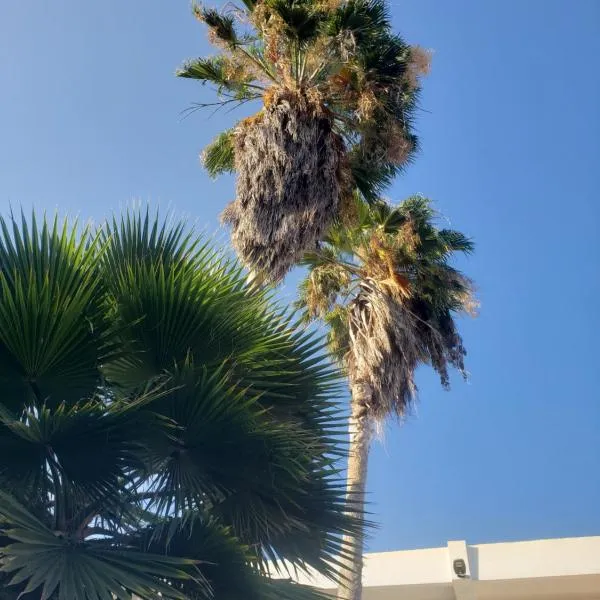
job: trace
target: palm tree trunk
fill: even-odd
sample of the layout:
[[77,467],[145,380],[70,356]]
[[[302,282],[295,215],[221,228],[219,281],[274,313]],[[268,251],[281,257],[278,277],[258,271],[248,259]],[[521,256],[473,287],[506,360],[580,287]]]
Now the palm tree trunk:
[[[368,460],[371,432],[371,425],[368,411],[371,395],[371,389],[369,385],[362,383],[356,383],[352,387],[350,427],[350,442],[347,477],[347,491],[348,511],[351,516],[362,518],[364,507]],[[337,600],[361,600],[362,592],[362,582],[364,531],[361,530],[356,536],[345,536],[344,556],[341,558],[342,566],[339,571],[340,581],[338,585]]]

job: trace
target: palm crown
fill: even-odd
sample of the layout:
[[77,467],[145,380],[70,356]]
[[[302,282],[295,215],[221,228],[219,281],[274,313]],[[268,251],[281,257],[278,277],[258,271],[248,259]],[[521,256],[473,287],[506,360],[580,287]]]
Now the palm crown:
[[453,366],[464,374],[465,349],[453,318],[462,312],[473,313],[476,309],[471,282],[449,263],[455,253],[471,253],[473,243],[458,231],[436,228],[430,201],[415,195],[394,208],[381,200],[370,205],[356,197],[357,223],[355,227],[334,226],[319,250],[305,258],[310,271],[301,285],[300,304],[307,320],[322,318],[329,326],[329,342],[334,355],[347,370],[351,383],[367,384],[370,390],[368,412],[370,417],[381,419],[391,414],[402,416],[415,395],[414,373],[418,364],[429,364],[437,371],[444,386],[449,384],[448,366]]
[[215,104],[241,104],[255,100],[263,102],[260,111],[219,136],[204,152],[204,164],[213,176],[224,171],[237,172],[237,198],[225,211],[222,218],[232,226],[232,241],[243,262],[268,280],[276,281],[324,236],[331,222],[343,213],[355,188],[369,201],[374,199],[409,159],[418,145],[411,126],[419,90],[418,77],[428,71],[429,55],[419,47],[412,47],[392,31],[384,0],[319,1],[315,0],[244,0],[244,8],[225,11],[195,7],[195,15],[209,27],[210,40],[221,50],[216,57],[193,59],[176,73],[180,76],[214,84],[221,98]]
[[309,564],[328,575],[341,548],[341,536],[357,526],[343,515],[343,489],[336,477],[335,458],[340,452],[332,397],[337,383],[316,347],[321,343],[294,330],[287,316],[261,292],[246,289],[240,269],[176,223],[169,226],[142,215],[129,215],[94,233],[59,223],[0,221],[0,379],[3,390],[0,412],[0,585],[12,584],[1,592],[9,597],[104,600],[139,598],[310,598],[309,589],[267,577],[266,559],[303,568]]

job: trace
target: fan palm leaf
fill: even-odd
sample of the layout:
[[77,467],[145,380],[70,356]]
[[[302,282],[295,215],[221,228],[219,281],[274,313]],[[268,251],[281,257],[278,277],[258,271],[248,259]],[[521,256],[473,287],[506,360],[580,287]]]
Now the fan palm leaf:
[[333,575],[343,536],[357,530],[360,519],[348,519],[335,459],[343,454],[334,398],[339,384],[336,373],[326,364],[322,341],[302,332],[287,313],[272,303],[268,293],[246,287],[242,270],[178,221],[164,221],[147,213],[130,212],[97,230],[79,230],[65,223],[10,218],[4,221],[0,238],[0,372],[6,385],[0,408],[0,544],[0,580],[10,594],[48,598],[182,598],[225,599],[240,596],[305,600],[320,597],[313,590],[271,578],[267,560]]
[[7,407],[17,409],[34,400],[50,404],[73,401],[94,391],[99,381],[98,364],[111,352],[106,338],[109,327],[100,320],[102,294],[97,271],[98,242],[87,228],[79,232],[76,224],[71,227],[67,221],[44,222],[39,227],[34,215],[29,224],[22,214],[21,221],[0,219],[0,380],[7,393]]

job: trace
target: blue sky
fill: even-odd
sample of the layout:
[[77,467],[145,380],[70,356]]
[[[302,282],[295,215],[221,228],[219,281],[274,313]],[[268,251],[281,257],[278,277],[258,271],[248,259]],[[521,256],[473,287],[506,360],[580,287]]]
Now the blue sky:
[[[600,5],[596,0],[465,1],[407,0],[391,5],[395,24],[409,41],[435,50],[432,74],[426,82],[418,125],[423,151],[415,164],[388,192],[395,202],[412,193],[429,195],[454,226],[476,238],[477,254],[459,265],[478,282],[482,311],[478,319],[461,323],[469,353],[470,384],[455,380],[452,392],[443,392],[430,372],[419,373],[420,401],[414,415],[401,427],[390,426],[383,441],[373,448],[369,481],[370,508],[380,527],[369,543],[373,551],[442,545],[449,539],[466,539],[472,543],[533,538],[600,534],[600,370],[598,363],[600,260],[598,192],[600,177]],[[71,214],[97,221],[136,200],[172,209],[210,232],[217,231],[217,215],[235,191],[230,177],[212,183],[198,165],[199,150],[236,115],[199,113],[183,120],[180,113],[194,102],[211,98],[209,90],[172,76],[175,68],[186,58],[208,52],[203,28],[191,18],[188,0],[147,0],[143,2],[56,0],[52,3],[0,2],[0,211],[6,215],[10,205]],[[282,290],[283,297],[293,298],[293,281]]]

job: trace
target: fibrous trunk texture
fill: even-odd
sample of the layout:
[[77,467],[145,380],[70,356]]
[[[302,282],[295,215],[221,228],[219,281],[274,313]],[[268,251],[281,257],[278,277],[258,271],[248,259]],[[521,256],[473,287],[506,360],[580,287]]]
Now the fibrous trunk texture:
[[[362,518],[364,514],[364,508],[369,449],[371,439],[372,425],[369,414],[369,408],[372,398],[372,391],[369,385],[364,383],[352,383],[350,427],[350,443],[347,478],[347,495],[348,513],[358,519]],[[339,571],[340,581],[338,587],[337,600],[361,600],[364,539],[364,532],[361,531],[358,535],[344,537],[345,547],[344,553],[340,560],[342,564]]]
[[351,307],[350,320],[350,349],[347,360],[350,380],[368,383],[372,390],[370,413],[376,419],[382,420],[392,413],[402,414],[416,392],[414,381],[414,372],[419,361],[423,354],[421,350],[422,343],[420,339],[414,316],[404,304],[392,296],[379,290],[375,284],[366,283]]
[[235,163],[237,175],[236,199],[223,211],[222,220],[232,226],[232,243],[243,263],[262,280],[277,282],[322,238],[338,211],[343,177],[342,170],[343,142],[333,131],[331,117],[321,104],[300,91],[279,90],[271,93],[260,114],[241,123],[235,135]]
[[349,321],[350,348],[347,357],[348,372],[350,381],[368,383],[372,390],[370,413],[375,420],[381,422],[390,415],[404,416],[417,392],[414,380],[415,370],[419,364],[430,364],[438,374],[444,388],[449,386],[448,367],[452,366],[465,375],[464,365],[465,349],[450,313],[435,316],[427,304],[418,298],[407,297],[397,290],[393,291],[389,285],[378,284],[372,280],[365,280],[361,285],[361,290],[350,308]]

